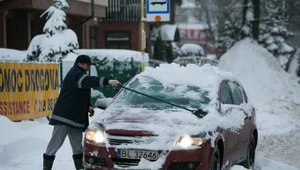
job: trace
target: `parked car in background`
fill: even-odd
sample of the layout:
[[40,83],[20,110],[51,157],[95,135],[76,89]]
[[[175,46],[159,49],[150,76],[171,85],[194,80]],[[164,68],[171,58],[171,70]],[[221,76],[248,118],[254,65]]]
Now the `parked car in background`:
[[231,73],[225,72],[216,67],[208,65],[201,67],[194,65],[181,66],[173,63],[154,68],[150,68],[134,77],[112,100],[111,104],[106,103],[100,107],[106,109],[92,121],[85,133],[84,144],[84,169],[89,170],[96,169],[100,170],[127,169],[195,170],[220,170],[236,164],[241,164],[250,169],[254,164],[258,133],[256,125],[255,109],[248,102],[247,95],[243,87]]
[[178,57],[172,62],[179,64],[183,66],[186,66],[188,64],[195,64],[199,66],[203,66],[203,65],[208,63],[209,64],[213,66],[217,66],[219,62],[215,59],[211,59],[203,57],[197,56],[190,56],[186,57]]

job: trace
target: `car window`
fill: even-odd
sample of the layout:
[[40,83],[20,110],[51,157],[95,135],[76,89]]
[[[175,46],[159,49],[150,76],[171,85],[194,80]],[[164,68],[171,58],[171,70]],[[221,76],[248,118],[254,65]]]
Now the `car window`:
[[244,97],[242,89],[240,85],[234,82],[229,82],[230,88],[232,89],[233,97],[234,104],[239,105],[243,103],[244,103]]
[[[129,88],[130,88],[158,99],[166,101],[186,108],[197,109],[201,108],[201,105],[207,104],[211,101],[208,96],[208,92],[203,90],[199,87],[183,85],[177,84],[179,85],[170,85],[166,86],[157,80],[151,78],[147,78],[143,77],[135,80],[131,84],[130,82]],[[153,109],[160,109],[177,108],[171,105],[148,97],[128,90],[125,90],[117,96],[116,95],[115,104],[120,104],[135,107]]]
[[230,89],[227,83],[223,82],[225,83],[222,83],[221,88],[221,103],[224,104],[233,104],[230,93]]

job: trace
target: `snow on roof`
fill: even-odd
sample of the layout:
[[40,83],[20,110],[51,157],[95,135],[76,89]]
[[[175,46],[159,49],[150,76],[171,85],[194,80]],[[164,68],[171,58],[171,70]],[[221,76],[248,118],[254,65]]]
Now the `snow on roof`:
[[162,40],[165,41],[174,41],[174,39],[177,27],[176,25],[165,24],[161,26],[160,29],[161,29],[160,31]]
[[251,102],[257,105],[262,102],[266,102],[273,99],[278,99],[286,97],[295,101],[300,101],[300,87],[298,83],[291,76],[280,67],[280,65],[273,55],[264,48],[255,42],[250,39],[246,39],[239,42],[234,46],[220,58],[219,66],[223,69],[231,72],[237,76],[243,84]]
[[206,64],[204,66],[200,67],[194,64],[188,64],[185,66],[181,66],[175,63],[170,64],[162,64],[155,68],[150,67],[146,67],[145,71],[136,76],[145,76],[150,77],[157,80],[161,82],[166,86],[171,85],[179,85],[177,84],[184,85],[195,86],[199,87],[203,90],[208,92],[212,100],[211,102],[215,105],[217,97],[217,92],[220,84],[222,80],[227,79],[233,80],[239,82],[233,75],[232,73],[224,71],[217,67]]
[[183,44],[180,48],[184,53],[188,53],[188,52],[198,55],[204,55],[205,53],[202,47],[203,46],[201,46],[198,44],[188,43]]
[[97,59],[101,60],[105,58],[112,61],[114,60],[123,61],[128,61],[132,59],[135,61],[142,62],[143,60],[146,64],[149,60],[149,56],[147,52],[143,57],[141,53],[142,52],[132,50],[114,49],[77,49],[79,50],[74,50],[74,53],[70,53],[62,60],[65,61],[75,61],[76,57],[81,54],[89,55],[91,57],[93,56],[99,58]]
[[13,49],[1,48],[0,49],[0,61],[23,61],[26,57],[26,51],[21,51]]
[[181,6],[181,8],[196,8],[197,6],[195,2],[195,0],[183,0]]
[[178,23],[177,25],[179,29],[189,29],[202,30],[207,29],[209,28],[207,24],[203,23]]
[[156,40],[159,35],[160,34],[162,42],[163,41],[174,41],[175,35],[177,28],[177,27],[178,26],[169,24],[165,24],[163,25],[158,28],[153,28],[153,30],[151,32],[151,40],[154,41]]

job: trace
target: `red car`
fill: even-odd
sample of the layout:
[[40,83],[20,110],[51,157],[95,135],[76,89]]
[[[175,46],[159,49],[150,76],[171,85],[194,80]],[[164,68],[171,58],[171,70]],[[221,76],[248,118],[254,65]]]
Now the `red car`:
[[250,105],[245,91],[242,86],[234,76],[215,67],[207,65],[202,67],[194,66],[179,67],[179,66],[152,68],[134,77],[115,97],[112,102],[90,125],[85,133],[84,146],[84,166],[85,170],[146,169],[177,170],[219,170],[237,164],[241,164],[248,168],[254,167],[255,153],[258,137],[256,122],[255,109]]

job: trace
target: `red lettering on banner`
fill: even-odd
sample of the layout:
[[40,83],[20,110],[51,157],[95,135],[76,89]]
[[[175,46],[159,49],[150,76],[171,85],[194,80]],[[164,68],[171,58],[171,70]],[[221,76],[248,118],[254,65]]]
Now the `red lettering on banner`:
[[0,115],[7,116],[13,115],[28,114],[30,113],[29,105],[29,101],[17,101],[5,102],[0,101]]
[[181,41],[192,43],[202,44],[206,44],[207,43],[212,42],[212,39],[208,30],[192,29],[187,29],[179,28],[180,36]]

